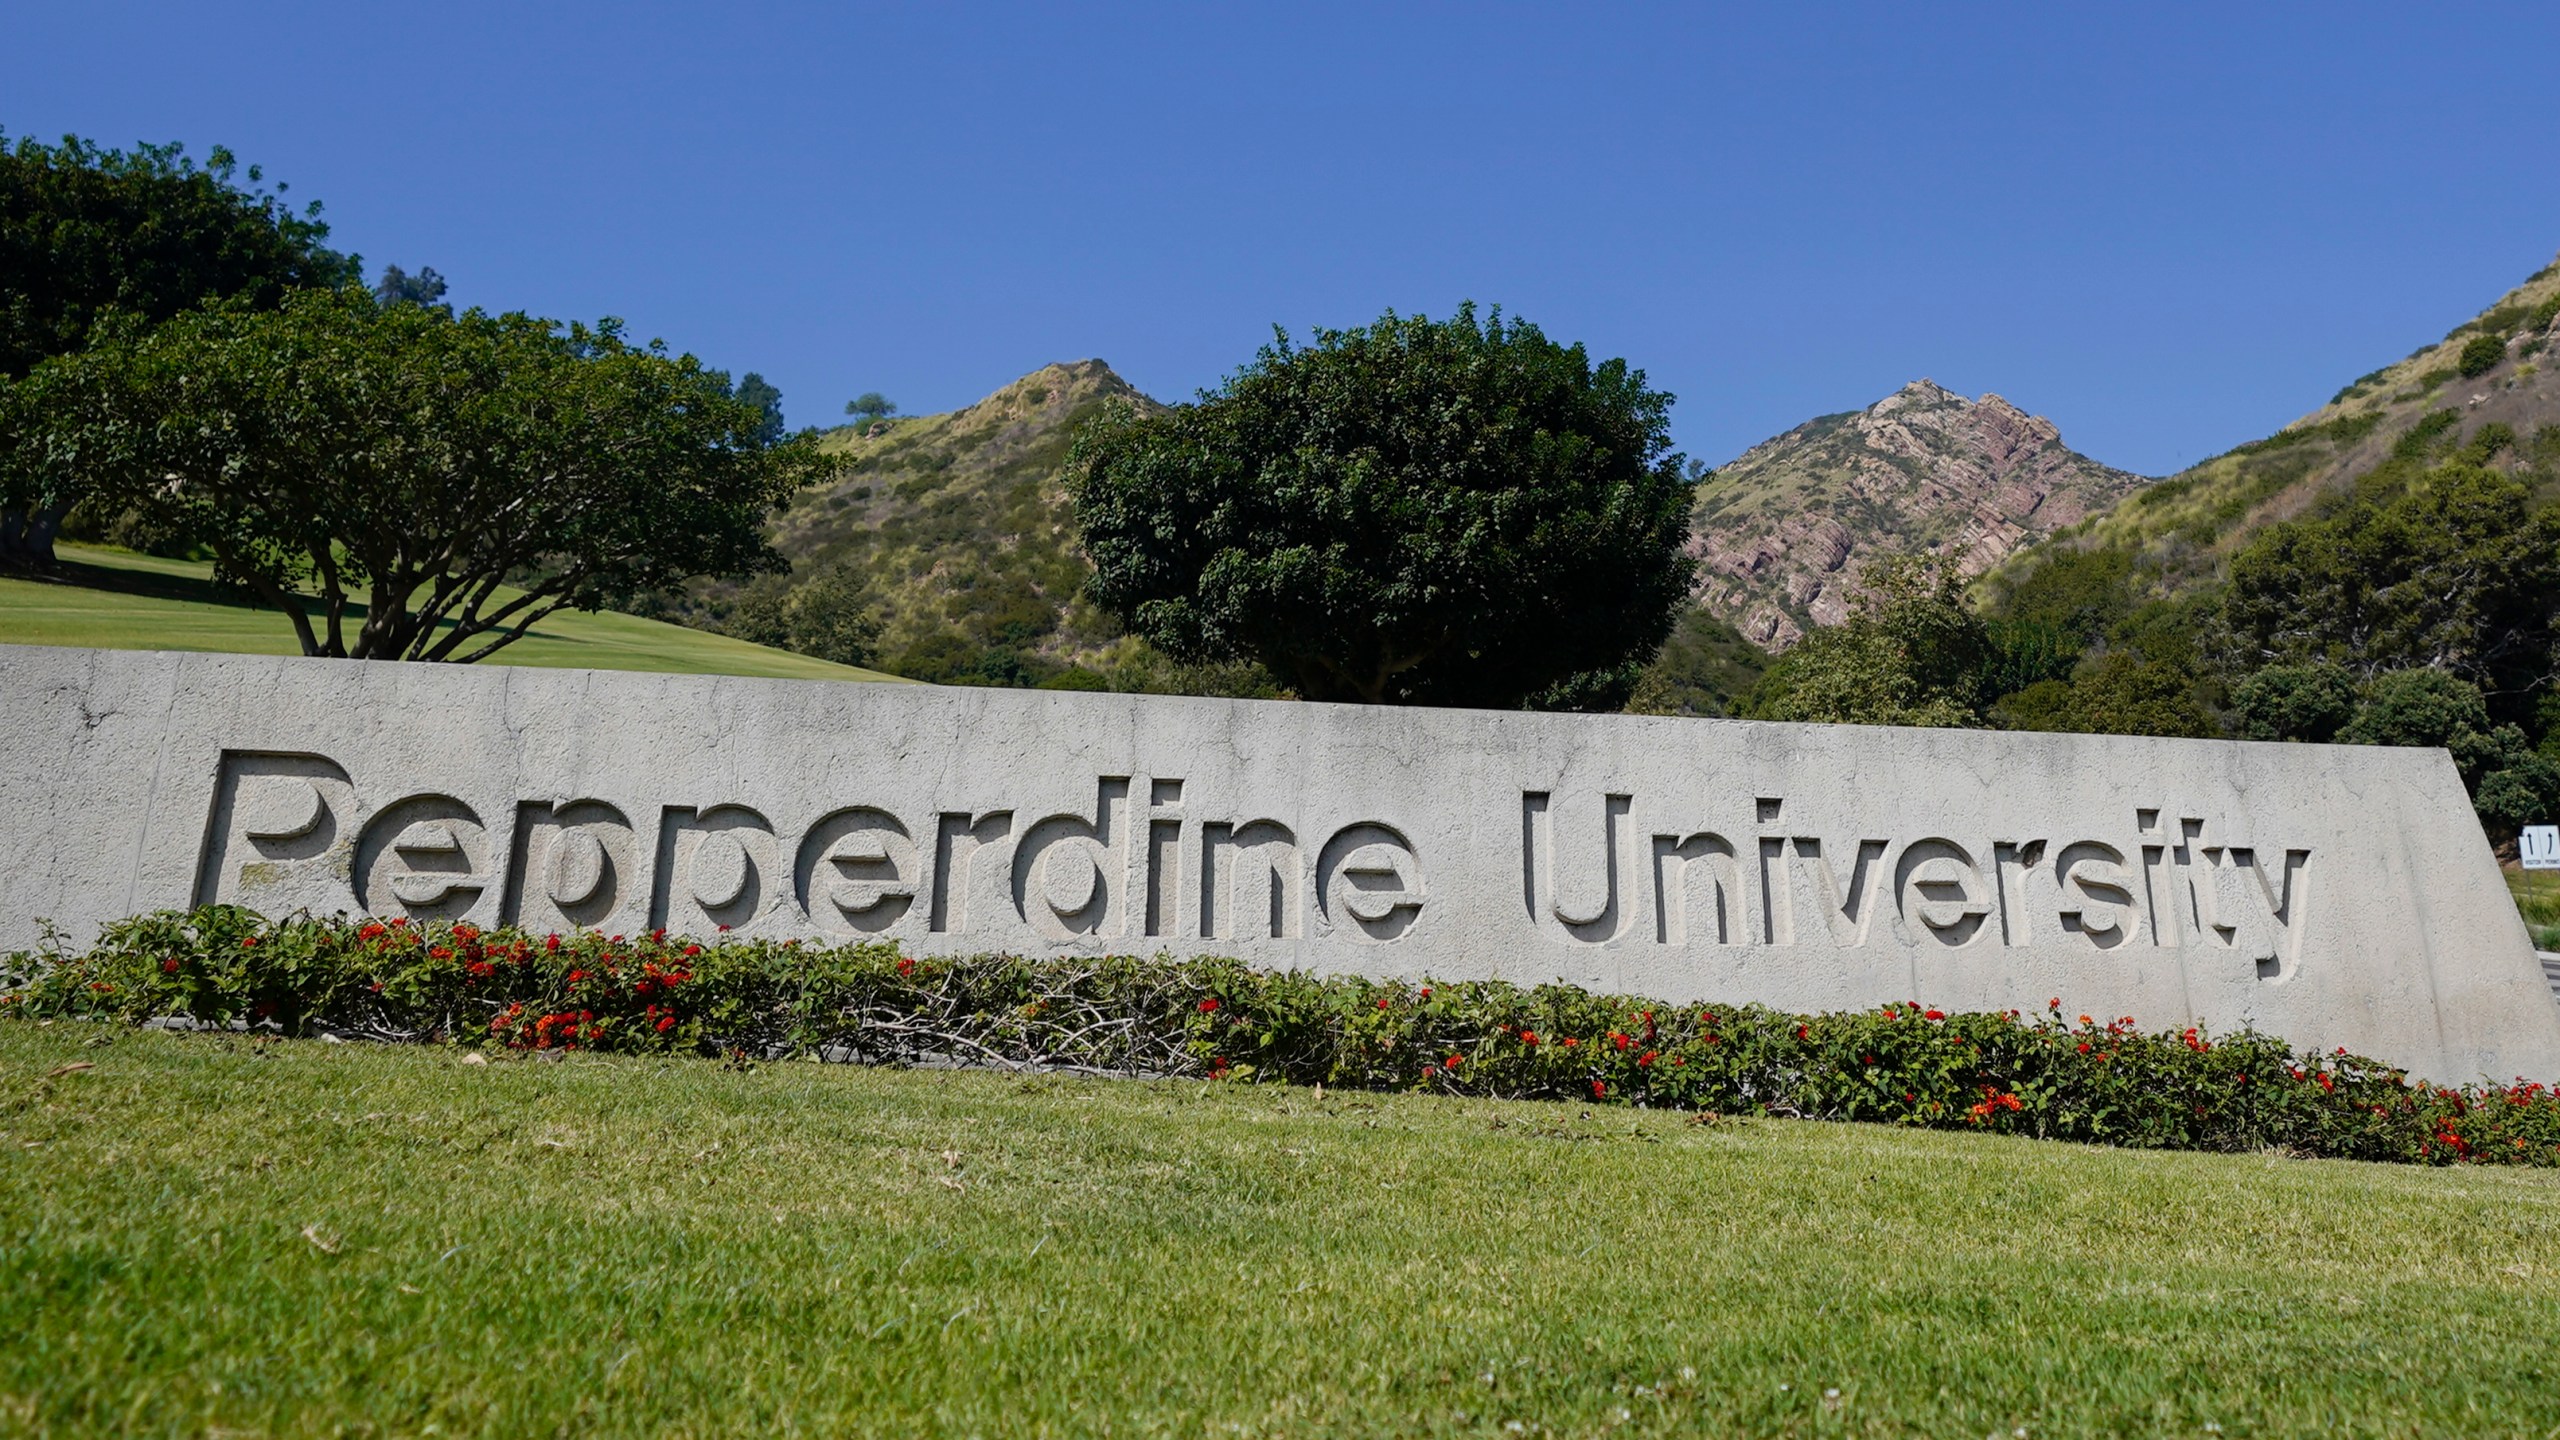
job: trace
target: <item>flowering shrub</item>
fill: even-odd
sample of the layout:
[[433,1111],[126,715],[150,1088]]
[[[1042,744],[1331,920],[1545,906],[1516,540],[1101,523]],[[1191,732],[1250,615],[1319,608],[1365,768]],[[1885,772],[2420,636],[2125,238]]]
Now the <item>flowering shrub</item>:
[[1683,1005],[1495,982],[1391,982],[1251,970],[1230,959],[913,958],[887,942],[824,947],[786,941],[484,931],[471,926],[301,916],[271,923],[242,908],[217,906],[138,917],[109,927],[93,949],[11,955],[0,978],[0,1014],[140,1021],[158,1018],[520,1049],[796,1056],[871,1063],[967,1063],[1612,1103],[1982,1130],[2144,1147],[2242,1150],[2275,1147],[2306,1155],[2425,1162],[2560,1164],[2560,1096],[2544,1083],[2439,1088],[2343,1050],[2321,1055],[2253,1031],[2144,1033],[2127,1018],[2066,1017],[2059,996],[2042,1012],[1948,1013],[1913,1003],[1810,1017],[1755,1006]]

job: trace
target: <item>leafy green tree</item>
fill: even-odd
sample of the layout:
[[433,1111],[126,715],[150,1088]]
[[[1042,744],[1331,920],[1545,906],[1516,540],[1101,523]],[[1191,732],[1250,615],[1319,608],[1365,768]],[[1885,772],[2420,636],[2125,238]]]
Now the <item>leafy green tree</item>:
[[373,291],[377,301],[386,305],[403,303],[431,307],[440,304],[447,291],[446,280],[432,267],[423,267],[414,275],[407,274],[399,266],[386,266]]
[[1147,416],[1123,404],[1082,430],[1068,459],[1067,482],[1095,569],[1088,593],[1130,629],[1181,663],[1253,659],[1300,696],[1320,700],[1511,707],[1528,703],[1613,709],[1623,703],[1685,602],[1694,562],[1683,552],[1690,492],[1668,438],[1669,395],[1649,389],[1642,371],[1549,340],[1533,324],[1479,319],[1471,304],[1447,322],[1388,314],[1366,329],[1319,331],[1305,349],[1283,335],[1199,403]]
[[[0,133],[0,390],[47,358],[82,349],[103,316],[120,315],[154,323],[212,299],[226,296],[255,307],[271,307],[297,288],[336,286],[360,279],[360,260],[331,251],[317,201],[296,210],[284,201],[285,184],[263,189],[263,174],[217,146],[201,167],[175,143],[111,151],[73,136],[51,146],[25,137],[10,145]],[[0,562],[49,562],[57,526],[82,493],[78,477],[54,472],[44,478],[0,469]]]
[[2343,666],[2361,682],[2398,668],[2438,668],[2481,688],[2494,712],[2520,715],[2531,693],[2548,683],[2554,668],[2555,604],[2560,604],[2560,511],[2533,508],[2528,486],[2475,464],[2440,465],[2397,490],[2367,485],[2327,513],[2272,527],[2234,559],[2222,613],[2245,669],[2326,662]]
[[380,305],[363,287],[295,292],[275,311],[222,302],[153,327],[112,328],[87,350],[41,364],[0,401],[0,462],[48,478],[77,473],[121,502],[148,506],[214,553],[217,574],[287,614],[308,655],[469,661],[487,656],[560,608],[597,609],[699,574],[749,574],[781,567],[761,531],[768,511],[826,468],[810,435],[768,444],[765,415],[692,358],[626,344],[615,321],[591,329],[527,317]]
[[782,392],[758,373],[750,370],[738,380],[731,393],[739,402],[754,407],[762,418],[756,434],[759,443],[768,446],[779,444],[788,433],[782,406]]
[[2240,738],[2264,741],[2304,741],[2322,744],[2334,740],[2355,716],[2358,699],[2354,679],[2343,667],[2323,662],[2306,665],[2267,667],[2240,681],[2232,690],[2234,722]]
[[760,576],[745,587],[730,609],[721,629],[734,637],[851,666],[866,666],[873,660],[882,628],[867,583],[858,568],[841,561],[820,569],[797,586],[781,574]]
[[2219,728],[2195,699],[2191,676],[2181,667],[2128,650],[2110,650],[2082,660],[2070,677],[2041,680],[2000,699],[1993,708],[1993,718],[2005,728],[2035,731],[2204,738],[2219,735]]
[[2336,734],[2339,741],[2352,744],[2443,747],[2449,752],[2484,824],[2494,839],[2509,839],[2521,825],[2560,818],[2560,766],[2533,751],[2519,726],[2495,723],[2478,687],[2438,669],[2412,668],[2383,673],[2361,686],[2354,715]]
[[863,393],[846,404],[844,413],[859,423],[865,423],[894,416],[898,411],[898,406],[878,391]]
[[1984,679],[1996,662],[1996,649],[1986,626],[1964,603],[1958,565],[1940,557],[1905,556],[1879,561],[1862,572],[1864,590],[1845,623],[1813,631],[1776,661],[1754,692],[1748,712],[1755,718],[1805,722],[1952,727],[1982,724]]

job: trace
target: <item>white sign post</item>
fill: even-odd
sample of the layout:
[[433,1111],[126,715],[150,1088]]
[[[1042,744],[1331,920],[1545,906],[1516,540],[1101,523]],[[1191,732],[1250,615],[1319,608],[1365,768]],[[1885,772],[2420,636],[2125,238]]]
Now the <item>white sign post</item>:
[[2522,868],[2530,870],[2560,870],[2560,825],[2536,825],[2522,827],[2519,848]]

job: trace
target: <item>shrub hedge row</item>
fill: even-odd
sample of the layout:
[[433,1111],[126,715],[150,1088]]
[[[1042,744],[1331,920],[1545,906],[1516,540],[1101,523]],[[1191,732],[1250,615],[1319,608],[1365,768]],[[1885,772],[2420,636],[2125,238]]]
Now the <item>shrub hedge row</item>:
[[1978,1129],[2121,1145],[2436,1163],[2560,1164],[2560,1096],[2543,1083],[2442,1088],[2342,1050],[2321,1055],[2254,1031],[2145,1033],[2124,1018],[2068,1017],[2060,996],[2042,1013],[1943,1013],[1916,1002],[1851,1013],[1797,1016],[1754,1005],[1685,1005],[1497,982],[1397,982],[1258,971],[1224,959],[911,958],[889,943],[816,946],[787,941],[571,934],[299,916],[272,923],[245,909],[218,906],[124,920],[84,951],[60,943],[6,957],[0,1014],[138,1022],[160,1019],[471,1046],[1023,1067],[1546,1099]]

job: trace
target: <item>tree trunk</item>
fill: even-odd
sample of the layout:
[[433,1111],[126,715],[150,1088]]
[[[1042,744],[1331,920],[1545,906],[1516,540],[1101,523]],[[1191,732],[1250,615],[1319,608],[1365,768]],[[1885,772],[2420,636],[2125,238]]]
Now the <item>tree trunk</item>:
[[68,505],[57,504],[38,507],[31,511],[0,510],[0,565],[31,569],[51,566],[55,560],[55,540],[68,509]]

